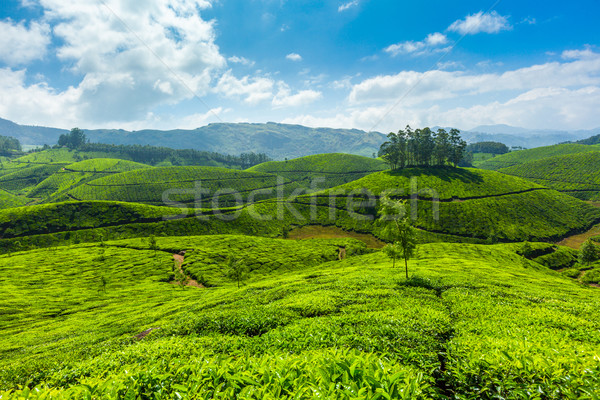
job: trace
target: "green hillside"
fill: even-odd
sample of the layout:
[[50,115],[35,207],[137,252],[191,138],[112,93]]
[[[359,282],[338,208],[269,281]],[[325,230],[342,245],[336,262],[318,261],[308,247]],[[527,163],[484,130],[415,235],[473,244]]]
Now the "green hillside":
[[29,197],[36,198],[48,198],[59,195],[62,192],[73,189],[77,186],[101,177],[122,172],[146,168],[151,168],[147,165],[124,160],[97,158],[83,161],[67,165],[34,187],[29,194]]
[[539,147],[526,150],[515,151],[494,157],[490,159],[478,164],[478,168],[493,170],[497,170],[510,167],[528,162],[535,161],[550,157],[579,153],[600,151],[600,146],[592,146],[580,144],[560,144],[558,145]]
[[272,161],[260,164],[247,170],[250,171],[269,173],[284,177],[291,180],[298,181],[306,187],[310,187],[312,183],[315,188],[328,188],[340,185],[363,177],[371,173],[384,170],[388,168],[386,164],[381,160],[356,155],[337,153],[321,154],[303,157],[285,161]]
[[[460,237],[515,241],[530,240],[551,240],[566,236],[569,232],[585,230],[600,219],[600,210],[570,196],[543,187],[527,180],[502,174],[497,172],[465,168],[411,168],[398,171],[385,171],[372,174],[350,183],[315,194],[312,201],[310,196],[302,196],[296,201],[308,203],[315,200],[320,206],[330,208],[332,193],[338,193],[335,206],[337,210],[348,210],[349,203],[355,204],[357,200],[339,194],[363,194],[362,199],[368,193],[376,197],[389,191],[394,198],[407,199],[409,208],[416,205],[417,209],[409,211],[417,214],[416,225],[425,232],[446,234]],[[347,229],[358,226],[364,229],[368,226],[367,222],[358,223],[350,216],[336,215],[329,222]],[[358,207],[356,213],[367,218],[375,213],[374,204]]]
[[529,162],[515,166],[499,170],[499,172],[524,178],[559,191],[569,194],[580,199],[597,201],[600,200],[600,152],[587,152],[575,154],[545,158],[541,160]]
[[30,201],[28,199],[23,197],[14,195],[15,194],[10,193],[3,189],[0,189],[0,209],[15,207],[19,207],[25,205]]
[[21,194],[27,194],[38,184],[55,173],[61,170],[66,164],[60,163],[50,163],[48,164],[33,164],[26,167],[18,168],[11,172],[0,176],[0,187],[11,192]]
[[[519,245],[428,244],[420,246],[409,265],[412,277],[405,281],[381,252],[350,256],[342,261],[335,260],[338,245],[353,245],[353,241],[286,241],[245,237],[208,236],[183,238],[158,238],[156,252],[144,241],[136,240],[74,246],[0,256],[1,326],[0,397],[5,398],[104,398],[216,398],[332,398],[359,399],[531,398],[591,398],[600,384],[600,369],[597,359],[600,330],[598,289],[579,286],[576,282],[518,255]],[[213,288],[181,287],[170,283],[174,270],[172,252],[187,250],[183,271],[196,267],[221,279]],[[248,260],[250,274],[241,289],[226,276],[221,259]]]
[[[166,192],[170,200],[182,203],[195,204],[196,198],[204,206],[209,206],[217,208],[236,204],[235,198],[239,195],[244,202],[250,196],[257,200],[274,197],[278,189],[288,193],[299,185],[291,180],[280,179],[274,175],[257,172],[250,172],[214,167],[162,167],[157,168],[130,171],[104,177],[84,184],[66,193],[69,198],[76,200],[101,200],[135,202],[156,205],[161,205],[165,204],[163,197]],[[200,187],[207,191],[204,195],[197,191],[196,187]],[[263,188],[263,192],[253,192]],[[238,195],[231,195],[234,191]]]

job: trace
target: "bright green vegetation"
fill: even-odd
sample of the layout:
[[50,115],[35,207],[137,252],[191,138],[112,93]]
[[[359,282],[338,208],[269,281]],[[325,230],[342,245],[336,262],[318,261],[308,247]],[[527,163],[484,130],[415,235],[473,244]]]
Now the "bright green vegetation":
[[34,197],[46,199],[57,197],[63,192],[70,190],[82,184],[107,175],[128,171],[146,168],[150,168],[149,166],[142,164],[124,160],[97,158],[83,161],[67,165],[40,183],[31,190],[28,197]]
[[[353,193],[359,198],[364,188],[377,197],[389,190],[391,197],[409,199],[412,193],[419,199],[409,201],[409,205],[417,215],[416,226],[425,231],[469,238],[516,241],[529,240],[554,240],[565,236],[570,232],[586,230],[600,219],[600,210],[574,198],[546,188],[526,180],[492,171],[458,168],[415,168],[396,171],[386,171],[372,174],[353,182],[314,195],[318,203],[324,207],[331,203],[330,196],[336,193],[346,194]],[[338,216],[334,224],[347,229],[353,229],[358,225],[347,218]],[[356,206],[358,214],[374,216],[374,203]],[[348,197],[342,196],[336,200],[336,207],[347,210],[348,206]],[[296,201],[307,203],[310,197],[304,196]],[[432,201],[436,197],[440,202]],[[436,221],[436,209],[439,217]]]
[[545,158],[540,160],[529,162],[515,166],[501,169],[500,172],[507,174],[521,177],[562,192],[566,193],[583,200],[589,200],[596,201],[600,200],[600,151],[593,151],[568,155]]
[[560,144],[549,146],[539,147],[526,150],[515,151],[497,156],[484,162],[479,164],[478,168],[493,170],[498,170],[502,168],[506,168],[550,157],[579,153],[600,151],[600,147],[580,144]]
[[286,161],[272,161],[260,164],[247,170],[256,172],[269,173],[283,177],[290,180],[296,181],[309,189],[313,183],[315,190],[334,187],[363,177],[371,173],[388,169],[383,160],[348,154],[334,153],[308,156]]
[[17,169],[13,172],[0,176],[0,187],[15,194],[28,194],[33,188],[33,187],[62,169],[66,165],[62,163],[52,163],[50,164],[33,164]]
[[[140,169],[103,177],[86,183],[66,193],[74,200],[100,200],[133,202],[157,205],[165,205],[165,198],[173,202],[207,205],[217,208],[236,204],[236,197],[230,193],[234,190],[244,202],[249,198],[254,201],[267,198],[275,197],[278,190],[288,193],[299,186],[295,182],[285,179],[280,180],[274,175],[257,172],[250,172],[214,167],[159,167],[151,169]],[[200,193],[197,188],[203,188],[207,193]],[[263,192],[253,192],[261,189]]]
[[27,204],[29,200],[23,197],[17,196],[4,190],[5,189],[0,189],[0,209],[15,207],[19,207]]
[[[521,244],[478,245],[438,243],[419,246],[408,267],[414,274],[406,281],[381,252],[352,256],[337,262],[337,246],[345,245],[363,251],[360,243],[348,240],[296,241],[223,236],[157,239],[156,253],[142,240],[110,242],[0,255],[1,322],[0,347],[3,361],[0,371],[0,396],[28,398],[106,398],[314,398],[317,393],[326,398],[354,399],[399,398],[530,398],[534,393],[541,398],[591,398],[600,384],[600,369],[596,356],[600,337],[598,289],[584,286],[518,254]],[[199,268],[218,285],[210,288],[181,288],[170,283],[173,271],[172,251],[187,250],[184,270]],[[222,261],[233,253],[253,270],[242,288],[224,278]],[[132,338],[148,329],[157,327],[140,340]],[[37,390],[18,390],[24,384]],[[281,244],[286,251],[273,252]]]
[[473,166],[478,167],[485,161],[486,161],[496,156],[496,154],[488,153],[473,153]]

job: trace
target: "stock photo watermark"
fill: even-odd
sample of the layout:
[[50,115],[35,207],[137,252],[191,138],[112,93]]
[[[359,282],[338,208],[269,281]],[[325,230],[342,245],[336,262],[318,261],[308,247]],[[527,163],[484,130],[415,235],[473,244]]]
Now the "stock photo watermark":
[[[384,196],[399,201],[398,211],[394,218],[403,218],[409,213],[410,220],[417,221],[418,215],[419,201],[431,202],[431,215],[434,221],[439,221],[439,209],[440,197],[437,191],[429,187],[419,187],[418,177],[411,177],[409,188],[389,188],[377,195],[367,188],[358,188],[348,191],[339,188],[329,189],[321,186],[327,179],[321,176],[312,178],[308,187],[296,187],[290,192],[286,188],[291,182],[280,176],[276,176],[276,185],[246,191],[229,188],[220,188],[216,190],[203,186],[202,180],[195,181],[192,188],[169,188],[162,193],[162,203],[166,206],[180,209],[181,213],[174,215],[166,215],[162,218],[166,220],[185,217],[193,213],[196,218],[206,220],[213,218],[229,221],[235,221],[245,212],[256,221],[286,220],[286,212],[299,221],[323,222],[323,213],[318,210],[328,210],[326,220],[335,221],[339,216],[339,212],[344,212],[346,216],[358,221],[373,221],[377,216],[378,201]],[[268,207],[262,210],[264,204],[275,204],[275,209]],[[299,211],[308,207],[308,213]]]

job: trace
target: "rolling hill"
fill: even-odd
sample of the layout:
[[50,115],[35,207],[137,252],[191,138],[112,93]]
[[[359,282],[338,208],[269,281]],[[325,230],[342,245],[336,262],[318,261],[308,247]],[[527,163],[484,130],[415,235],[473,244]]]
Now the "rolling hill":
[[[382,252],[352,255],[340,261],[335,258],[338,246],[361,246],[353,241],[286,241],[238,236],[204,236],[181,238],[158,238],[156,251],[143,240],[116,241],[0,255],[1,324],[0,345],[3,362],[0,368],[0,395],[4,398],[183,398],[312,398],[316,393],[325,398],[395,398],[420,399],[516,397],[515,393],[535,393],[548,398],[586,398],[600,385],[597,348],[600,337],[597,288],[585,287],[518,254],[519,245],[505,244],[491,246],[439,243],[419,246],[409,265],[412,277],[405,281]],[[217,286],[181,288],[173,283],[173,252],[187,250],[183,269],[214,277]],[[226,274],[224,259],[248,260],[250,272],[241,289]]]
[[71,190],[80,185],[105,176],[138,169],[151,168],[147,165],[124,160],[97,158],[66,165],[38,184],[29,192],[28,196],[32,198],[40,198],[46,201],[53,201],[52,197],[58,197],[63,192]]
[[600,152],[594,151],[546,158],[540,160],[528,162],[511,167],[500,169],[499,172],[524,178],[556,190],[562,192],[566,193],[583,200],[589,200],[596,201],[600,200]]
[[[342,215],[333,213],[332,217],[322,216],[321,224],[332,223],[346,229],[369,229],[377,233],[377,229],[367,220],[373,218],[376,210],[373,199],[390,190],[393,198],[406,199],[411,212],[416,218],[416,225],[424,232],[449,235],[456,237],[514,241],[531,240],[551,240],[565,236],[570,232],[585,230],[600,220],[600,210],[572,197],[523,179],[506,175],[493,171],[462,168],[409,168],[404,170],[377,172],[352,182],[308,196],[299,197],[296,201],[309,205],[316,202],[321,208],[331,209],[331,198],[334,193],[352,194],[366,202],[361,206],[356,199],[337,194],[335,207]],[[356,208],[355,214],[363,218],[351,218],[350,208]]]
[[348,154],[336,153],[322,154],[309,156],[283,161],[271,161],[249,168],[248,171],[268,173],[284,177],[284,178],[300,182],[306,187],[310,187],[311,183],[317,188],[322,189],[332,187],[358,179],[371,173],[381,171],[387,169],[387,165],[382,160]]
[[553,157],[563,155],[600,151],[600,146],[594,146],[579,144],[574,144],[570,143],[557,145],[541,147],[525,150],[515,151],[494,157],[479,164],[477,168],[492,170],[497,170],[510,167],[528,162],[540,160],[544,158]]
[[170,201],[172,205],[177,205],[172,202],[191,204],[197,203],[196,207],[208,207],[217,208],[235,205],[240,201],[245,202],[249,198],[253,201],[268,198],[275,197],[278,190],[288,193],[300,186],[295,181],[280,179],[274,175],[257,172],[249,172],[216,167],[158,167],[150,169],[140,169],[107,176],[86,183],[66,192],[64,199],[70,199],[82,201],[97,200],[134,202],[155,205],[163,205]]

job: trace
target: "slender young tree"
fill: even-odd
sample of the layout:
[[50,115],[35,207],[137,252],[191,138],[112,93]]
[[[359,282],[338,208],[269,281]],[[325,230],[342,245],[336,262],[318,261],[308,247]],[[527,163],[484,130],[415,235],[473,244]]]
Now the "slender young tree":
[[588,238],[582,245],[580,249],[579,261],[583,264],[589,264],[599,259],[600,257],[600,252],[597,246]]
[[414,254],[416,247],[416,234],[415,229],[411,224],[406,209],[405,202],[395,201],[384,195],[381,199],[381,205],[379,213],[380,217],[378,222],[383,225],[382,236],[391,243],[386,251],[384,252],[393,259],[393,266],[397,257],[403,257],[405,264],[405,272],[407,280],[408,278],[408,261]]
[[246,278],[248,271],[247,267],[242,263],[238,260],[236,260],[232,257],[229,257],[228,264],[227,277],[232,280],[237,282],[238,289],[242,281]]

